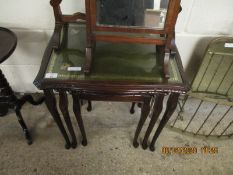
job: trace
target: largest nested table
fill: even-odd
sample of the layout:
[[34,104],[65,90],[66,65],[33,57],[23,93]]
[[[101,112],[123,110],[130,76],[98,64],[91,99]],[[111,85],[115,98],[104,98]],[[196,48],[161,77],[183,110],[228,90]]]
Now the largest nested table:
[[[77,23],[79,24],[69,24],[56,26],[55,31],[47,47],[42,61],[40,70],[34,82],[35,85],[45,93],[47,106],[59,128],[66,142],[66,148],[77,147],[77,142],[70,118],[68,108],[68,101],[67,94],[71,94],[73,98],[73,109],[83,138],[82,142],[83,146],[87,144],[87,140],[83,122],[81,115],[80,104],[80,99],[99,101],[111,101],[134,102],[138,102],[142,103],[141,116],[137,126],[133,142],[134,147],[139,147],[138,138],[150,110],[154,110],[151,118],[142,143],[142,148],[147,149],[148,140],[155,123],[159,116],[163,108],[163,100],[165,95],[169,95],[167,103],[166,110],[162,119],[150,144],[150,149],[154,151],[154,144],[162,130],[174,111],[177,105],[179,95],[188,91],[189,87],[184,75],[180,57],[178,51],[170,61],[169,68],[171,76],[168,80],[163,78],[162,67],[159,63],[159,55],[156,53],[155,46],[135,44],[105,43],[97,43],[91,73],[90,75],[85,75],[83,70],[85,55],[85,24]],[[59,97],[59,106],[64,119],[71,136],[70,140],[58,112],[56,99],[54,93],[58,91]],[[149,104],[153,98],[155,103],[153,107]]]

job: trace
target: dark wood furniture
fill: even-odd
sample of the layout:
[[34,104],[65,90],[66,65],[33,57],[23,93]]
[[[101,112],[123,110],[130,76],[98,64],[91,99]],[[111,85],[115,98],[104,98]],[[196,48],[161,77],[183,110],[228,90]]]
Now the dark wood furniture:
[[[169,99],[167,103],[166,111],[151,143],[150,149],[154,150],[154,144],[164,126],[172,114],[176,107],[179,94],[186,93],[189,88],[188,84],[184,76],[183,70],[179,55],[175,47],[173,47],[176,54],[169,62],[169,67],[171,75],[170,79],[165,79],[161,73],[163,67],[158,60],[158,55],[154,54],[154,46],[150,45],[119,43],[112,43],[98,42],[96,45],[95,59],[93,61],[92,74],[86,75],[84,71],[86,42],[86,26],[85,22],[70,23],[69,21],[61,23],[56,23],[55,30],[47,47],[42,61],[40,70],[34,82],[35,85],[45,93],[46,101],[47,106],[59,128],[66,142],[66,148],[77,147],[77,141],[70,118],[68,110],[68,104],[67,95],[71,93],[73,100],[73,110],[79,126],[82,136],[82,144],[86,146],[87,140],[80,108],[80,100],[87,99],[85,100],[136,102],[142,103],[142,113],[134,137],[133,144],[136,148],[139,145],[138,140],[141,130],[150,111],[153,110],[153,115],[142,145],[146,150],[149,136],[162,109],[163,99],[165,95],[169,95]],[[70,139],[60,117],[54,92],[58,92],[59,96],[59,106],[70,134]],[[150,101],[155,98],[156,104],[151,110]]]
[[[57,26],[69,22],[73,22],[77,20],[86,20],[86,55],[84,71],[87,75],[91,72],[92,58],[94,57],[94,53],[96,42],[100,41],[124,43],[139,43],[156,45],[156,53],[161,55],[159,60],[163,66],[162,72],[166,78],[170,78],[168,64],[169,66],[169,60],[173,54],[171,46],[175,39],[175,26],[178,15],[181,10],[180,0],[161,0],[160,9],[154,9],[155,1],[153,0],[144,1],[138,0],[117,0],[119,1],[111,0],[106,1],[104,0],[85,0],[86,14],[80,13],[79,12],[72,15],[63,15],[60,8],[60,4],[63,0],[51,0],[51,5],[53,6],[55,18]],[[59,50],[60,46],[57,41],[55,47]],[[57,36],[57,40],[61,37],[62,36]],[[166,18],[161,21],[159,20],[162,18]],[[59,30],[57,34],[59,35]]]
[[[42,103],[44,99],[45,98],[41,98],[37,101],[34,101],[31,95],[26,95],[18,99],[11,88],[7,80],[1,70],[0,71],[0,115],[1,117],[5,116],[8,112],[9,109],[13,109],[15,111],[16,115],[25,135],[25,137],[27,140],[28,144],[32,144],[32,139],[29,132],[27,127],[24,121],[20,111],[23,105],[27,102],[28,102],[34,105],[38,105]],[[17,38],[15,34],[9,30],[5,28],[0,27],[0,63],[4,62],[14,51],[16,47],[17,43]]]
[[[86,54],[85,67],[84,71],[89,74],[91,71],[92,58],[94,57],[94,53],[96,42],[101,41],[111,42],[130,43],[136,43],[151,44],[156,45],[156,49],[157,53],[161,54],[160,60],[163,65],[163,71],[165,78],[169,78],[169,71],[168,66],[169,62],[172,52],[171,46],[172,42],[175,38],[174,34],[175,32],[175,26],[178,15],[181,9],[180,4],[180,0],[161,0],[161,4],[159,5],[159,9],[155,9],[155,5],[156,1],[152,0],[143,1],[139,0],[117,0],[119,1],[111,0],[86,0],[86,12],[87,34],[87,41]],[[160,24],[160,20],[162,17],[162,13],[161,6],[163,9],[165,18]]]

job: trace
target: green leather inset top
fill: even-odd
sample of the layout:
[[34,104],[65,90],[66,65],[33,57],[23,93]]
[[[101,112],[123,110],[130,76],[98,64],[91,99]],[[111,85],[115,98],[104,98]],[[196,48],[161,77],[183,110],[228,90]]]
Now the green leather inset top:
[[[97,42],[92,65],[91,74],[89,75],[84,75],[83,68],[85,56],[85,25],[77,25],[73,24],[68,26],[68,38],[66,46],[61,52],[53,52],[44,78],[53,78],[65,80],[91,80],[114,81],[134,81],[143,82],[158,83],[164,81],[162,74],[162,67],[157,60],[155,46],[151,45],[135,44],[115,43]],[[171,77],[168,81],[170,83],[183,83],[175,59],[171,59],[169,67],[170,71]],[[65,38],[67,36],[64,34]]]

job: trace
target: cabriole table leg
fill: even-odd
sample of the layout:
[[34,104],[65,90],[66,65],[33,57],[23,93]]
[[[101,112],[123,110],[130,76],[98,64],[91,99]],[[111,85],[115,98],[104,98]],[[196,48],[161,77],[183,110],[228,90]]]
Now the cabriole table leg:
[[87,145],[87,141],[86,134],[82,118],[81,113],[80,102],[80,98],[79,100],[78,94],[77,94],[74,92],[72,92],[73,102],[73,110],[78,124],[82,135],[82,145],[85,146]]
[[153,151],[155,150],[155,143],[158,137],[166,124],[174,112],[176,108],[178,103],[178,99],[180,94],[178,93],[171,93],[169,97],[167,102],[167,106],[165,112],[161,121],[154,135],[150,145],[150,150]]
[[163,106],[164,94],[157,94],[155,98],[156,98],[155,101],[153,114],[151,118],[151,120],[147,129],[144,139],[142,143],[142,147],[143,149],[147,149],[148,145],[147,146],[148,142],[148,139],[153,129],[155,124],[158,119],[161,112],[162,112]]
[[139,135],[144,124],[149,114],[150,110],[150,102],[151,98],[150,97],[146,97],[143,104],[141,112],[141,116],[136,130],[133,142],[133,145],[136,149],[139,145],[138,140]]
[[62,90],[60,90],[59,93],[59,98],[60,96],[59,102],[59,106],[62,113],[68,129],[70,133],[72,140],[71,144],[72,148],[76,148],[77,146],[77,141],[76,137],[72,124],[69,113],[68,108],[68,100],[66,92]]
[[53,90],[44,90],[45,98],[45,100],[47,107],[51,114],[54,120],[58,126],[66,142],[66,146],[65,144],[66,149],[68,149],[72,146],[71,145],[70,141],[63,124],[57,109],[56,102],[56,100]]

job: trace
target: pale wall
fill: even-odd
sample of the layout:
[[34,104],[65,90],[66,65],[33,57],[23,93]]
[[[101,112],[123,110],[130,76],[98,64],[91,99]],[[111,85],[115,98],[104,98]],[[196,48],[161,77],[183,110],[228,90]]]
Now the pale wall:
[[[16,50],[10,58],[1,65],[1,68],[7,77],[16,92],[35,92],[36,89],[32,83],[38,71],[44,50],[53,30],[54,22],[52,9],[49,4],[49,0],[0,0],[0,26],[7,27],[14,31],[18,37],[18,45]],[[206,46],[210,39],[217,36],[228,35],[233,36],[233,0],[182,0],[182,4],[183,10],[179,17],[176,28],[177,33],[176,38],[178,47],[181,54],[184,66],[189,74],[192,75],[196,70]],[[63,0],[62,7],[64,13],[80,11],[84,12],[84,0]],[[190,62],[193,63],[194,66],[190,66]]]

